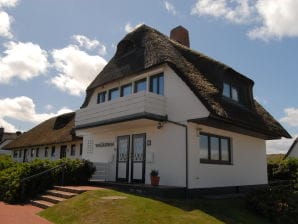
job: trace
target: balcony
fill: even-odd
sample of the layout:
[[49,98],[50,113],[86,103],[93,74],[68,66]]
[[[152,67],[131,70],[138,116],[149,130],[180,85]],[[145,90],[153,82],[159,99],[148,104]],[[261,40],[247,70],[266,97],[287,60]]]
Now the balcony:
[[161,120],[165,118],[167,114],[166,105],[166,97],[149,92],[139,92],[125,97],[121,97],[114,100],[105,102],[105,103],[93,105],[89,105],[88,107],[76,111],[75,124],[76,128],[84,128],[97,126],[106,124],[119,122],[127,120],[131,120],[139,118],[151,118],[157,120]]

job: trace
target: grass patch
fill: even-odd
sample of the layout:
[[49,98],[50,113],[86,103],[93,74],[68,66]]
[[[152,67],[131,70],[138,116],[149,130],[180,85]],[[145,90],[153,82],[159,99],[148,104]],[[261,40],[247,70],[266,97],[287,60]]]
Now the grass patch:
[[40,212],[39,215],[57,224],[74,224],[78,223],[82,224],[86,223],[91,224],[117,224],[121,223],[130,224],[190,224],[198,223],[203,224],[218,224],[222,223],[233,224],[244,224],[248,223],[261,224],[267,224],[267,221],[253,214],[246,208],[243,199],[225,199],[217,200],[197,199],[169,200],[148,198],[120,192],[112,190],[99,190],[97,191],[90,191],[63,202],[53,207]]

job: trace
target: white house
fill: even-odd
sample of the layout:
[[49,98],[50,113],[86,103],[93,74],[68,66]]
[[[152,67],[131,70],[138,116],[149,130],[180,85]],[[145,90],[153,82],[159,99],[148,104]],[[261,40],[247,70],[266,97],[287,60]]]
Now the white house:
[[265,140],[291,136],[253,97],[253,88],[254,82],[231,68],[200,53],[189,48],[188,31],[180,26],[171,31],[171,39],[147,25],[143,25],[124,37],[117,46],[117,50],[114,56],[100,73],[88,87],[85,100],[81,108],[76,112],[75,121],[76,135],[83,138],[83,158],[88,159],[95,163],[100,170],[103,166],[104,177],[106,181],[150,184],[150,173],[152,169],[158,169],[161,185],[184,187],[189,189],[240,186],[262,185],[267,183],[266,158],[266,149]]
[[290,147],[288,151],[285,156],[286,157],[291,157],[298,158],[298,138],[296,138]]
[[3,154],[7,155],[11,155],[11,151],[9,150],[4,150],[5,146],[15,139],[22,134],[20,133],[22,132],[18,132],[20,131],[14,133],[10,132],[5,132],[4,128],[2,127],[0,127],[0,155]]
[[38,125],[27,132],[24,133],[16,139],[5,146],[4,148],[12,152],[12,156],[16,161],[21,162],[26,162],[31,161],[35,159],[46,159],[55,160],[66,157],[75,159],[76,158],[81,158],[83,148],[82,145],[82,139],[76,136],[74,132],[74,119],[75,113],[67,113],[47,120]]

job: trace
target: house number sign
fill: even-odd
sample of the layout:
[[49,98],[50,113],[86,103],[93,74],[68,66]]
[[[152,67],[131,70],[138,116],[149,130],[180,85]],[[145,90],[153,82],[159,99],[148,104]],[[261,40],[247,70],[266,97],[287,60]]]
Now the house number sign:
[[99,143],[95,144],[95,145],[97,148],[112,147],[114,146],[114,142],[103,142]]

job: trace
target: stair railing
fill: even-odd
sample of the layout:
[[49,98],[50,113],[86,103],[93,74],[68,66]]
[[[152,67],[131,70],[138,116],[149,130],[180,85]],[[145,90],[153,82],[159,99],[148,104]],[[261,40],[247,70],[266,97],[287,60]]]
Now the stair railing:
[[64,163],[60,165],[49,169],[41,172],[24,178],[20,180],[21,188],[21,202],[23,202],[25,201],[25,197],[26,183],[27,182],[31,180],[46,174],[51,173],[51,172],[60,168],[62,168],[61,183],[62,186],[64,186],[65,170],[66,164]]

